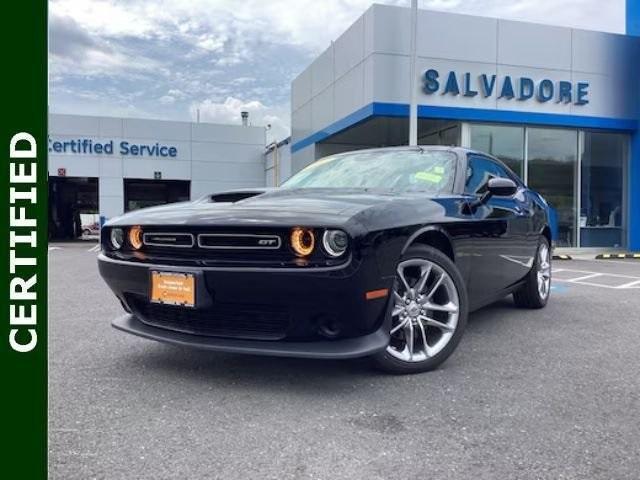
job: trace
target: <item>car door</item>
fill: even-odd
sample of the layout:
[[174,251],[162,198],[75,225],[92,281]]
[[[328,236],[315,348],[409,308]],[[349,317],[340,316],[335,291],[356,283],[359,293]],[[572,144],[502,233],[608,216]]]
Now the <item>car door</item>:
[[[468,154],[465,188],[465,193],[476,206],[471,208],[473,228],[473,239],[470,284],[471,297],[481,303],[492,300],[502,291],[522,279],[531,268],[534,256],[531,239],[533,212],[530,200],[526,193],[526,188],[516,176],[500,163],[490,158],[477,154]],[[488,180],[495,177],[509,178],[517,182],[518,190],[514,195],[509,197],[493,196],[483,203],[478,202],[486,192]]]

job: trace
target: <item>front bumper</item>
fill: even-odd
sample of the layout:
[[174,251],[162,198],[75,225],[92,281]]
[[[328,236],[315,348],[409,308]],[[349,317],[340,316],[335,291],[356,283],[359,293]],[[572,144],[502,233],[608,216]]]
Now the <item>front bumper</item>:
[[[101,254],[98,259],[100,274],[130,314],[117,319],[112,323],[115,328],[150,339],[214,350],[283,356],[326,358],[351,358],[369,355],[385,348],[389,340],[389,327],[385,322],[390,302],[388,297],[366,300],[366,291],[392,287],[392,280],[380,278],[376,261],[349,262],[339,268],[319,269],[235,269],[231,268],[171,266],[123,261]],[[186,272],[196,274],[197,284],[196,292],[197,306],[194,310],[160,305],[148,303],[150,274],[152,270]],[[327,336],[320,328],[327,323],[340,327],[335,335]]]
[[112,322],[112,326],[119,330],[145,338],[171,344],[221,352],[288,357],[327,359],[345,359],[369,356],[385,349],[389,342],[388,329],[381,328],[370,334],[360,337],[329,341],[329,340],[310,342],[258,341],[224,338],[198,336],[150,326],[141,321],[133,315],[127,314],[117,318]]

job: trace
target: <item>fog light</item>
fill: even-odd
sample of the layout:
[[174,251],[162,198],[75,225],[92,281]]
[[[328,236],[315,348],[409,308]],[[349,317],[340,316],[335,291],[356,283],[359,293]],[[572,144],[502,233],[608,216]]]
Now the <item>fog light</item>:
[[130,245],[136,250],[139,250],[143,245],[143,232],[141,226],[134,226],[130,228],[128,236]]
[[323,247],[327,254],[333,257],[338,257],[342,255],[346,252],[348,245],[348,236],[343,230],[326,230],[323,235]]
[[327,338],[335,338],[339,336],[342,331],[340,323],[334,319],[330,317],[322,317],[318,329],[318,333],[323,336]]
[[124,240],[124,233],[122,229],[118,228],[113,228],[110,233],[110,239],[111,245],[113,249],[118,250],[122,247]]
[[303,257],[309,255],[313,252],[315,245],[315,238],[312,230],[308,228],[296,227],[291,232],[291,245],[296,255]]

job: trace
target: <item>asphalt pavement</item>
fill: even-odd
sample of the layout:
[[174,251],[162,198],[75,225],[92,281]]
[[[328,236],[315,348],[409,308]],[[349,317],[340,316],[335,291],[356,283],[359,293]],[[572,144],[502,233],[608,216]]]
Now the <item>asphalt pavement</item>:
[[548,307],[539,311],[516,310],[510,298],[472,314],[459,348],[437,372],[410,376],[389,376],[370,369],[366,361],[320,361],[244,356],[190,350],[139,339],[112,329],[109,322],[123,310],[97,274],[96,253],[89,242],[51,245],[50,250],[49,309],[50,477],[56,479],[392,479],[638,479],[640,472],[640,261],[555,261],[557,275]]

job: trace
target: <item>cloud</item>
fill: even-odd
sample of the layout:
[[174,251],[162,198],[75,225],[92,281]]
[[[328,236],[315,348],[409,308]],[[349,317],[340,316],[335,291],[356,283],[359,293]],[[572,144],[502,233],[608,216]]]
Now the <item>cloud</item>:
[[625,25],[625,0],[616,0],[605,2],[598,0],[466,0],[462,1],[454,0],[424,0],[419,3],[421,8],[430,8],[447,11],[507,19],[563,26],[582,29],[595,30],[617,33],[624,33]]
[[89,33],[97,35],[106,36],[147,37],[156,36],[158,23],[164,18],[168,12],[159,9],[155,9],[152,1],[132,1],[120,2],[116,0],[51,0],[50,5],[50,10],[53,14],[72,18],[78,23],[84,26]]
[[173,104],[175,101],[175,97],[174,97],[170,95],[165,95],[159,98],[160,103],[167,105]]
[[241,112],[245,111],[249,112],[249,124],[268,127],[268,137],[272,137],[272,139],[281,139],[287,136],[289,127],[288,123],[282,117],[282,113],[273,108],[268,107],[258,100],[245,101],[232,97],[227,97],[223,102],[216,102],[210,99],[195,103],[190,106],[190,112],[192,120],[195,121],[198,117],[198,111],[201,122],[219,123],[228,124],[241,124]]
[[72,17],[51,13],[49,21],[49,47],[51,72],[58,78],[70,75],[97,76],[112,76],[126,72],[133,74],[155,68],[158,64],[154,60],[143,57],[131,62],[132,53],[129,48],[112,41],[108,38],[92,35],[86,30]]
[[[193,108],[200,108],[202,118],[208,121],[239,123],[239,110],[248,109],[254,124],[271,124],[271,135],[287,136],[289,129],[290,82],[371,5],[372,0],[269,0],[50,0],[50,95],[52,110],[70,113],[79,112],[100,115],[120,115],[124,113],[179,120],[195,119]],[[606,9],[600,0],[419,0],[419,8],[426,8],[619,32],[624,28],[624,1],[607,2]],[[382,3],[409,6],[409,0],[382,0]]]

